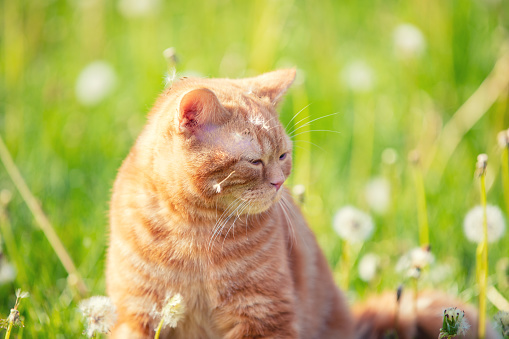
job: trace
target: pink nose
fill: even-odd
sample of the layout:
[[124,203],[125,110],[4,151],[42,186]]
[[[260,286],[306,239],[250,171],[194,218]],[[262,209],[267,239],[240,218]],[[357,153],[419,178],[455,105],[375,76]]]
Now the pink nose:
[[275,190],[279,190],[283,183],[283,181],[279,181],[277,182],[273,183],[275,182],[270,183],[277,189]]

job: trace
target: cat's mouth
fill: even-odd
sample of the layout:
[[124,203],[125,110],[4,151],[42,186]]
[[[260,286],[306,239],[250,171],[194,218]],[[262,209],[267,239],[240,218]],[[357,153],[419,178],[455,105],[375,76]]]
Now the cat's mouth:
[[258,214],[266,211],[280,200],[282,193],[282,189],[276,189],[278,190],[261,191],[255,191],[247,192],[244,196],[242,200],[244,200],[246,205],[244,212],[244,214]]

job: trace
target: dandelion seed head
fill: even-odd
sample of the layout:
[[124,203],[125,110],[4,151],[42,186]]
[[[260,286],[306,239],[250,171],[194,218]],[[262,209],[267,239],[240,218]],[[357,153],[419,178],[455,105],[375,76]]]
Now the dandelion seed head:
[[2,189],[0,192],[0,204],[3,206],[7,206],[10,202],[12,198],[12,193],[10,190],[6,189]]
[[[429,248],[424,248],[418,247],[411,250],[402,256],[398,261],[396,265],[396,272],[406,272],[407,275],[411,277],[420,276],[420,271],[434,262],[434,257]],[[416,272],[416,269],[419,270],[419,272]]]
[[85,332],[88,337],[91,337],[98,333],[109,333],[110,329],[113,327],[117,320],[116,309],[110,298],[103,296],[95,296],[88,299],[81,301],[78,307],[87,322],[87,328]]
[[[483,227],[483,207],[479,205],[470,210],[465,217],[463,225],[465,236],[472,242],[479,243],[483,241],[484,234]],[[505,221],[501,211],[497,206],[487,205],[486,209],[487,217],[488,238],[488,242],[492,243],[500,239],[503,235],[505,231]]]
[[376,275],[378,271],[380,263],[380,257],[373,253],[366,253],[362,258],[359,263],[358,268],[359,276],[363,281],[368,282],[372,280]]
[[494,317],[495,325],[497,329],[501,332],[504,338],[509,337],[509,312],[503,311],[499,311]]
[[132,18],[149,17],[154,15],[158,12],[160,5],[160,0],[119,0],[117,6],[118,10],[124,17],[128,18]]
[[395,164],[398,158],[398,154],[396,150],[392,148],[386,148],[382,153],[382,160],[385,164],[390,165],[391,165]]
[[365,197],[367,202],[371,209],[377,213],[382,214],[386,212],[389,208],[391,195],[390,184],[388,180],[384,178],[379,177],[373,179],[368,182],[365,188]]
[[93,106],[99,103],[111,93],[115,86],[116,82],[116,75],[112,67],[107,63],[103,61],[95,61],[86,66],[79,75],[76,82],[75,91],[77,99],[80,103],[86,106]]
[[505,130],[498,133],[497,138],[498,142],[500,147],[503,148],[509,147],[509,129],[507,130]]
[[163,321],[163,328],[168,327],[175,328],[180,320],[184,318],[186,309],[184,304],[182,294],[176,294],[174,295],[168,295],[165,300],[161,309],[158,309],[155,305],[151,314],[158,322]]
[[374,224],[372,218],[364,212],[352,206],[345,206],[336,213],[333,220],[333,227],[337,234],[342,238],[353,243],[356,243],[364,241],[370,237],[374,228]]
[[440,333],[439,338],[443,338],[452,337],[458,335],[464,335],[470,327],[465,317],[464,311],[460,310],[456,307],[451,307],[444,310],[443,315],[443,323]]
[[341,78],[344,84],[351,90],[355,92],[368,92],[373,89],[375,80],[374,73],[370,66],[364,61],[358,60],[346,65],[341,74]]
[[402,59],[408,59],[416,57],[421,55],[424,51],[426,47],[426,42],[424,36],[419,28],[412,24],[404,23],[406,24],[401,24],[396,27],[393,33],[393,41],[396,55]]
[[16,276],[16,271],[13,265],[10,264],[5,258],[1,258],[0,261],[0,285],[4,284],[9,283],[15,280]]

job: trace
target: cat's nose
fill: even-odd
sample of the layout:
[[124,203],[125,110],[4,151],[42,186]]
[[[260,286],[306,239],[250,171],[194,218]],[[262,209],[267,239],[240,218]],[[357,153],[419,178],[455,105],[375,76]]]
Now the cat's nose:
[[275,182],[271,182],[271,183],[276,189],[276,191],[279,190],[283,183],[283,181],[279,181]]

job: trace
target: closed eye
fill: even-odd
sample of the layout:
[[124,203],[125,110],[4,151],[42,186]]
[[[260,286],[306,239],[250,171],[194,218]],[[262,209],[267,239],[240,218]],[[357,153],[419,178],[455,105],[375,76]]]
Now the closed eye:
[[250,163],[254,165],[259,165],[263,164],[263,161],[260,159],[256,159],[258,160],[249,160]]
[[287,156],[288,153],[284,152],[286,153],[281,154],[279,158],[280,160],[284,160]]

